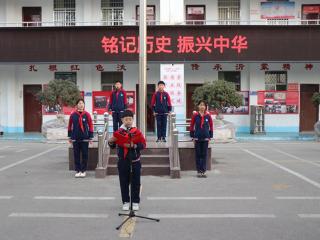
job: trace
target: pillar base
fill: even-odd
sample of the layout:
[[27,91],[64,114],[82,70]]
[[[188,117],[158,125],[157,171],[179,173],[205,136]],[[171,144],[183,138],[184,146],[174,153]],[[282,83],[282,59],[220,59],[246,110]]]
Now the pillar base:
[[95,178],[105,178],[106,176],[106,168],[99,167],[95,169]]
[[180,173],[180,169],[174,169],[170,170],[170,176],[172,179],[176,179],[181,178]]

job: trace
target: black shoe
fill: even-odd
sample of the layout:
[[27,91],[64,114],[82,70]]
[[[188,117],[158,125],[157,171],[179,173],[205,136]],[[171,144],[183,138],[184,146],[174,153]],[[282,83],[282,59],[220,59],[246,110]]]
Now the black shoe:
[[162,142],[167,142],[166,139],[167,138],[162,138]]
[[159,137],[156,141],[157,143],[161,141],[161,139]]

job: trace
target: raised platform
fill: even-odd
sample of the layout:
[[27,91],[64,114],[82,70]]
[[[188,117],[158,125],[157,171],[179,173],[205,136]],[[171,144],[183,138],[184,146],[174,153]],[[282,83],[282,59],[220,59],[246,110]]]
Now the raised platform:
[[[141,159],[142,163],[142,175],[169,176],[170,174],[170,162],[169,153],[170,143],[157,143],[152,139],[147,138],[147,148],[142,151]],[[195,157],[195,153],[194,144],[191,142],[179,142],[180,168],[181,171],[196,171]],[[117,163],[118,159],[116,153],[116,149],[111,149],[109,158],[105,157],[104,162],[106,165],[106,175],[118,175],[117,167]],[[96,145],[92,145],[89,149],[88,171],[93,171],[96,169],[98,162],[98,149]],[[210,143],[209,148],[207,165],[207,169],[209,172],[212,168],[213,157],[212,150],[212,145]],[[69,148],[69,170],[74,170],[74,165],[73,150],[71,146]]]

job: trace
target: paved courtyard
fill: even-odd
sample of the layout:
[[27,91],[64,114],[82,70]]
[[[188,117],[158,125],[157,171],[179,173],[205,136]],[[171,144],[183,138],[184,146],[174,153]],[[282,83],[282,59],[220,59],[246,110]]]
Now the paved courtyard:
[[[162,219],[159,223],[137,219],[133,227],[131,239],[148,240],[152,239],[229,240],[318,240],[320,235],[320,143],[312,142],[252,142],[248,143],[216,144],[214,148],[214,170],[209,173],[207,179],[197,179],[194,172],[183,172],[181,179],[173,180],[168,177],[156,177],[148,176],[142,178],[142,201],[140,214]],[[72,172],[68,171],[67,144],[28,143],[9,141],[0,141],[0,240],[32,240],[83,239],[102,240],[118,239],[124,234],[114,229],[123,219],[117,216],[120,209],[120,193],[117,175],[103,179],[95,179],[93,171],[84,179],[75,179]]]

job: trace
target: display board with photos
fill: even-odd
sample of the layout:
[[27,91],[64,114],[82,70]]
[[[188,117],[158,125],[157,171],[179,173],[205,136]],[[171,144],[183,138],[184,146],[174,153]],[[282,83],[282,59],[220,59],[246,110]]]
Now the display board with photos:
[[[230,114],[231,115],[245,115],[249,114],[249,91],[241,91],[236,93],[240,94],[242,97],[242,102],[241,106],[237,107],[232,106],[228,107],[224,107],[222,110],[222,114],[226,115]],[[213,114],[217,114],[216,111],[209,111]]]
[[263,105],[265,108],[265,114],[298,114],[299,112],[299,91],[259,91],[258,94],[258,103],[259,105]]
[[[110,103],[110,98],[112,91],[93,91],[92,94],[92,106],[93,112],[96,112],[101,115],[108,111],[109,101]],[[136,109],[135,104],[135,100],[136,96],[135,95],[135,91],[126,91],[127,95],[128,108],[126,109],[133,111],[135,114]]]

